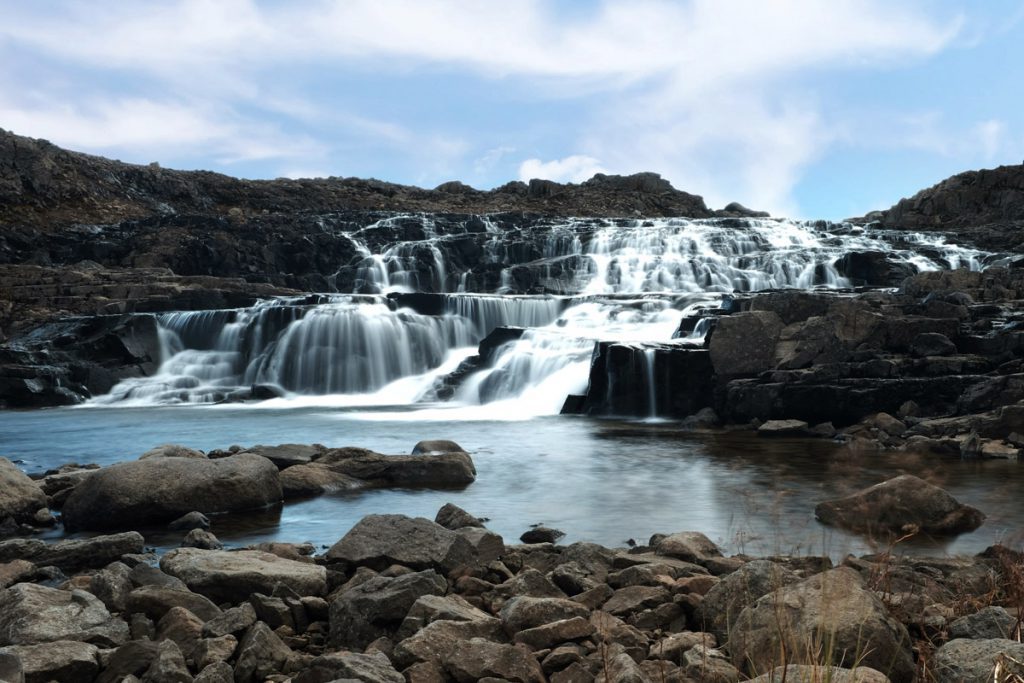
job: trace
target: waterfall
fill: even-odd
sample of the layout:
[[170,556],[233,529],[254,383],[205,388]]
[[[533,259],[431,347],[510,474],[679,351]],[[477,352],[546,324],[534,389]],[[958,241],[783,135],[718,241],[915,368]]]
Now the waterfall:
[[[492,367],[475,374],[459,386],[455,399],[470,404],[519,401],[543,412],[556,412],[567,394],[585,389],[591,353],[597,341],[692,343],[701,341],[711,323],[699,313],[731,292],[784,288],[846,288],[854,283],[839,270],[844,255],[857,252],[879,255],[898,272],[964,267],[978,270],[997,255],[945,243],[941,235],[855,228],[849,225],[766,219],[562,219],[526,218],[512,225],[503,220],[411,214],[390,216],[348,234],[358,253],[329,280],[353,293],[272,299],[244,309],[172,312],[157,317],[164,358],[154,377],[125,379],[93,403],[212,403],[261,395],[375,397],[412,403],[427,395],[433,378],[473,354],[475,346],[495,328],[505,326],[529,328],[519,339],[497,350]],[[654,349],[644,352],[649,414],[657,413]],[[430,297],[428,305],[402,308],[402,299],[383,296],[394,291]],[[692,320],[689,334],[678,330],[684,316]]]

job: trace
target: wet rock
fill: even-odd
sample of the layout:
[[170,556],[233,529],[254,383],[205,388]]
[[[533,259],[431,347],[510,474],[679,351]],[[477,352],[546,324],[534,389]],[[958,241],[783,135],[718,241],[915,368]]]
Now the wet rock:
[[161,586],[150,585],[137,587],[126,595],[125,602],[127,611],[142,613],[155,620],[159,620],[171,609],[175,607],[183,607],[203,619],[213,619],[222,613],[219,607],[206,597],[186,590]]
[[169,552],[161,559],[160,566],[162,570],[184,582],[190,589],[215,601],[241,602],[253,593],[258,592],[270,595],[281,585],[298,595],[323,595],[326,591],[326,569],[313,564],[283,559],[273,554],[250,550],[236,551],[214,551],[191,548],[181,548]]
[[725,576],[705,594],[695,615],[696,624],[702,629],[712,634],[722,643],[726,642],[729,634],[743,609],[753,604],[764,595],[799,581],[799,576],[782,565],[766,560],[753,560],[734,572]]
[[777,653],[784,647],[792,663],[816,664],[818,651],[827,643],[833,666],[865,665],[886,673],[896,683],[908,683],[913,677],[915,669],[910,649],[910,637],[905,627],[890,616],[879,598],[865,587],[859,575],[852,569],[841,567],[779,589],[762,597],[742,611],[729,635],[728,646],[734,665],[744,667],[751,673],[765,671],[776,662]]
[[394,668],[387,656],[379,652],[366,654],[347,652],[337,652],[323,655],[312,660],[308,667],[294,677],[294,683],[319,683],[328,681],[353,680],[369,683],[405,683],[405,677]]
[[40,508],[44,508],[48,506],[47,498],[38,484],[31,479],[16,466],[7,459],[0,457],[0,520],[8,516],[18,522],[29,522]]
[[327,466],[313,463],[306,465],[296,465],[281,471],[280,478],[284,499],[289,500],[363,488],[367,486],[366,482],[340,472],[336,472]]
[[961,504],[944,490],[912,475],[902,475],[842,498],[818,504],[815,509],[815,515],[821,522],[862,532],[911,533],[918,532],[940,535],[956,534],[974,530],[984,522],[985,515],[973,507]]
[[[1014,640],[1002,639],[955,639],[946,643],[936,651],[931,661],[932,667],[937,683],[986,683],[993,680],[1008,681],[1024,675],[1024,644]],[[1000,676],[994,678],[997,662],[1002,662]]]
[[213,533],[203,529],[197,528],[191,530],[185,537],[182,542],[182,547],[209,550],[221,550],[225,547]]
[[471,457],[463,451],[446,451],[434,454],[421,454],[405,456],[393,455],[382,455],[365,449],[355,448],[330,449],[315,461],[315,465],[329,468],[333,472],[349,476],[373,486],[410,486],[461,487],[472,483],[476,477],[476,471]]
[[0,645],[26,645],[63,640],[79,641],[109,647],[120,645],[128,639],[128,627],[126,623],[111,616],[101,601],[89,593],[80,590],[64,591],[34,584],[22,583],[0,591]]
[[555,543],[561,538],[565,536],[565,532],[544,526],[535,526],[520,536],[520,541],[527,544],[550,543]]
[[210,528],[210,521],[208,517],[200,512],[193,511],[184,515],[173,521],[168,525],[168,529],[174,531],[189,531],[195,529],[201,529],[205,530]]
[[466,452],[463,448],[455,442],[450,440],[422,440],[416,444],[412,450],[412,455],[434,455],[446,453],[455,453]]
[[457,641],[445,659],[445,667],[455,680],[461,683],[470,683],[488,677],[523,683],[543,682],[545,678],[539,664],[528,649],[524,647],[495,643],[486,639],[475,638],[469,640]]
[[808,432],[808,423],[801,420],[791,420],[768,420],[758,427],[757,432],[758,436],[793,436],[806,435]]
[[434,569],[446,573],[461,566],[474,564],[478,559],[471,544],[462,536],[424,518],[412,518],[401,515],[368,515],[358,522],[345,536],[329,549],[326,555],[329,560],[342,562],[354,566],[366,566],[380,570],[394,564],[400,564],[417,570]]
[[39,566],[56,566],[66,572],[100,568],[120,559],[123,555],[143,552],[144,537],[135,531],[83,539],[65,539],[52,544],[36,539],[13,539],[0,542],[0,561],[8,561],[16,558],[30,561]]
[[283,673],[289,663],[296,655],[265,623],[257,622],[248,629],[239,644],[234,676],[236,683],[260,683],[272,675]]
[[18,658],[21,662],[25,683],[46,683],[50,681],[60,681],[64,683],[91,682],[99,671],[99,659],[97,647],[91,644],[69,641],[56,641],[35,645],[23,645],[0,648],[0,655],[6,654]]
[[459,507],[451,503],[447,503],[437,512],[434,522],[450,530],[456,530],[467,527],[484,527],[483,522]]
[[330,603],[330,640],[333,646],[362,649],[379,637],[387,635],[397,630],[416,601],[426,595],[443,595],[447,587],[446,581],[431,570],[393,577],[376,577],[343,592]]
[[94,473],[75,488],[64,507],[64,523],[68,530],[116,528],[120,526],[154,524],[171,521],[192,510],[207,513],[252,510],[279,503],[283,499],[277,469],[267,460],[258,456],[243,454],[217,460],[165,457],[116,464]]
[[170,640],[165,640],[157,644],[155,656],[150,666],[141,679],[142,683],[193,683],[193,679],[186,664],[184,657],[176,644]]

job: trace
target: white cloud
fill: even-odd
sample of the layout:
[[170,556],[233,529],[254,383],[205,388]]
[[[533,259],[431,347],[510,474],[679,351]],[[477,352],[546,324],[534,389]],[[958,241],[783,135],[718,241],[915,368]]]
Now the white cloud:
[[[465,160],[470,145],[461,134],[361,113],[355,101],[350,111],[339,111],[311,86],[291,82],[286,74],[352,69],[376,77],[439,69],[522,85],[537,98],[590,97],[595,103],[584,122],[551,122],[567,131],[562,148],[573,155],[553,160],[529,159],[521,163],[520,175],[580,180],[605,167],[609,172],[659,171],[680,188],[704,194],[712,206],[735,200],[774,211],[798,212],[791,195],[804,170],[843,132],[845,123],[828,115],[800,86],[808,73],[890,67],[932,55],[950,43],[964,23],[958,15],[939,20],[914,4],[869,0],[604,0],[585,13],[559,14],[559,5],[538,0],[505,3],[452,0],[318,0],[305,3],[261,3],[254,0],[167,0],[157,3],[90,3],[68,0],[43,13],[32,2],[9,7],[0,30],[0,43],[103,72],[141,74],[163,92],[151,99],[153,125],[143,125],[145,105],[121,101],[107,108],[95,104],[40,110],[18,93],[29,88],[8,86],[4,122],[23,121],[25,133],[96,144],[109,134],[108,146],[159,150],[171,145],[210,146],[221,160],[288,157],[291,169],[322,167],[323,145],[263,122],[268,113],[323,127],[331,124],[368,144],[404,152],[427,180],[439,174],[460,176],[496,163],[509,152]],[[991,125],[978,129],[977,143],[987,150],[998,146],[1001,130]]]
[[519,177],[524,182],[535,178],[563,182],[581,182],[590,178],[596,173],[602,173],[606,172],[597,159],[586,155],[572,155],[564,158],[546,162],[535,158],[525,160],[520,164]]
[[997,158],[1003,147],[1007,129],[1005,122],[995,119],[991,119],[977,123],[973,130],[973,136],[979,146],[984,159],[989,162]]

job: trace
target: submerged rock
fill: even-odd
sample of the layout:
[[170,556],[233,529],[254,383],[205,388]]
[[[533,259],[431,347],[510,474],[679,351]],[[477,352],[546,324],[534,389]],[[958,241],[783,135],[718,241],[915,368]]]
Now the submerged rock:
[[985,515],[977,509],[960,503],[944,490],[912,475],[902,475],[842,498],[817,504],[814,514],[821,522],[865,533],[878,532],[902,534],[918,532],[937,535],[950,535],[972,531],[983,523]]

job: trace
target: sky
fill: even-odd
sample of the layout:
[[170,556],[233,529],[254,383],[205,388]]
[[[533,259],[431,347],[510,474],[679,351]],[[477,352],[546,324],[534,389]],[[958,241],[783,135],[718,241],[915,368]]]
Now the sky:
[[597,173],[656,172],[718,209],[731,201],[790,217],[838,219],[885,207],[956,172],[1024,161],[1024,0],[591,0],[150,0],[146,1],[0,0],[0,128],[133,163],[159,162],[163,167],[212,170],[247,178],[358,176],[429,187],[454,179],[482,189],[534,177],[579,183]]

